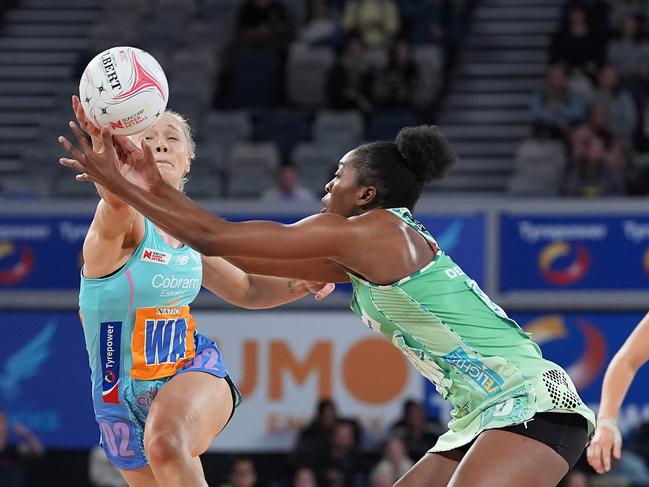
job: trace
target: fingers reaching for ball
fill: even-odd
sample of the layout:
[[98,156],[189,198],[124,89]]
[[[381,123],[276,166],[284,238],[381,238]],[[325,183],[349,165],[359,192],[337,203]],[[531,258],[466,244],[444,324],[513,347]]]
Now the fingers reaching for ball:
[[90,121],[86,115],[81,102],[77,95],[72,95],[72,101],[73,109],[78,123],[80,127],[94,139],[100,137],[101,133],[100,129],[97,125]]
[[101,139],[104,149],[100,152],[93,149],[87,139],[85,134],[76,123],[70,121],[69,126],[78,144],[74,144],[64,136],[60,136],[58,140],[70,157],[59,159],[60,164],[75,170],[81,174],[76,177],[78,181],[92,181],[107,187],[117,184],[123,179],[120,172],[121,165],[114,147],[112,136],[107,128],[101,130]]

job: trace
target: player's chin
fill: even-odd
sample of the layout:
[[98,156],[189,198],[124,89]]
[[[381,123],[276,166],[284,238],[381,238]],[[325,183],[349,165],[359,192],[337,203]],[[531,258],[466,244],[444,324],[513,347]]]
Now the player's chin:
[[179,187],[179,181],[178,176],[174,173],[173,169],[165,164],[157,164],[160,175],[164,181],[174,187]]

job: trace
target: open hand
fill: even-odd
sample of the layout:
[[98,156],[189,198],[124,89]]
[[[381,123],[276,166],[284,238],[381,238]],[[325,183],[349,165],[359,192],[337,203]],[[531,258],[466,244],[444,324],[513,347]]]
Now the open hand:
[[75,177],[79,181],[89,181],[98,183],[117,195],[121,194],[120,189],[126,180],[145,190],[149,190],[154,186],[162,182],[162,178],[157,168],[152,151],[143,140],[141,148],[136,147],[127,137],[113,137],[110,133],[109,129],[105,127],[101,129],[101,140],[103,148],[100,152],[93,150],[81,129],[74,122],[70,122],[70,128],[77,140],[79,148],[75,147],[68,139],[62,136],[58,139],[68,153],[73,158],[62,158],[58,161],[63,165],[74,169],[80,173]]
[[612,463],[612,456],[618,460],[621,456],[622,441],[618,431],[614,430],[608,426],[598,425],[593,438],[587,450],[587,459],[590,465],[594,468],[597,473],[602,474],[611,470]]

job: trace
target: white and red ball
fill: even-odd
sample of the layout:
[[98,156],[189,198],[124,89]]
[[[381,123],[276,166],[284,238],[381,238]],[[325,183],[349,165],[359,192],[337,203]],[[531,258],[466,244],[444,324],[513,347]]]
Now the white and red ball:
[[100,53],[91,60],[85,70],[80,81],[79,92],[81,103],[88,119],[100,127],[108,126],[113,134],[122,135],[129,135],[142,131],[156,123],[164,113],[168,100],[169,93],[167,80],[164,71],[154,57],[142,50],[131,47],[114,47]]

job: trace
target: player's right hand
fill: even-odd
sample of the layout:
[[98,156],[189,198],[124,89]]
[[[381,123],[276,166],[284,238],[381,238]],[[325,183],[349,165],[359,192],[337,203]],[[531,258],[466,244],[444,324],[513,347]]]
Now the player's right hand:
[[594,468],[597,473],[602,474],[610,471],[612,464],[612,456],[618,460],[621,456],[622,441],[619,433],[607,426],[598,425],[594,436],[587,450],[587,458],[590,465]]

